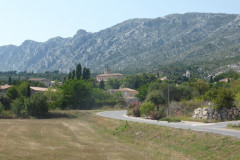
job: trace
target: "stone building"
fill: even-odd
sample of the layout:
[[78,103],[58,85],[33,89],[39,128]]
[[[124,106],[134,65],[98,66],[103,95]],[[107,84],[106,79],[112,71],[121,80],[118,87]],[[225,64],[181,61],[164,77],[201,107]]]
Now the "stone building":
[[105,83],[109,78],[113,78],[122,79],[124,76],[122,74],[118,73],[110,73],[110,70],[107,66],[104,71],[104,74],[97,75],[96,80],[97,78],[98,83],[99,82],[103,80]]
[[111,93],[120,92],[122,96],[127,103],[133,101],[137,101],[137,98],[134,96],[139,93],[138,91],[128,88],[121,88],[119,89],[109,89],[108,91]]

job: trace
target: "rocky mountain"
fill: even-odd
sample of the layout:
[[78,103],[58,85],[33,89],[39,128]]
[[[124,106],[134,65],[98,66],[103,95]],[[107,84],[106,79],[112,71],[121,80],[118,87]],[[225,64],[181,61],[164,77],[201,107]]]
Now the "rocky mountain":
[[102,71],[106,63],[114,70],[122,70],[131,69],[144,70],[164,65],[175,63],[193,64],[197,62],[212,62],[229,58],[233,58],[240,55],[240,15],[230,14],[194,13],[187,13],[185,14],[174,14],[163,17],[152,19],[131,19],[111,27],[95,33],[90,33],[80,29],[72,38],[64,38],[58,37],[50,39],[43,43],[27,40],[19,46],[8,45],[0,47],[0,70],[5,71],[9,70],[42,72],[47,71],[59,70],[66,73],[78,63],[88,67],[95,72]]

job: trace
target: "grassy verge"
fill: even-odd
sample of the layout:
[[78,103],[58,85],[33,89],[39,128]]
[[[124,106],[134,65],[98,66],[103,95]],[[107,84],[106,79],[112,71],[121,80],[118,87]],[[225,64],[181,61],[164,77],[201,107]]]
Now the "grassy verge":
[[227,127],[229,129],[233,129],[240,130],[240,123],[238,124],[233,125],[235,124],[228,124]]
[[175,129],[168,127],[159,126],[129,122],[105,118],[96,116],[97,110],[92,111],[56,111],[47,119],[43,119],[39,120],[35,119],[0,119],[0,159],[76,159],[90,159],[107,160],[118,159],[129,160],[136,159],[140,160],[151,159],[213,159],[240,159],[240,140],[235,138],[219,135],[201,132],[190,131],[190,130]]

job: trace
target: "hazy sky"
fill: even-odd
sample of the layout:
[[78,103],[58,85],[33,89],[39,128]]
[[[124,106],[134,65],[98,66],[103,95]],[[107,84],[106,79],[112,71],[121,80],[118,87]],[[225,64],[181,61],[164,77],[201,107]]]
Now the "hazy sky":
[[96,32],[131,18],[152,18],[161,17],[169,14],[176,13],[196,12],[227,13],[240,14],[240,0],[0,0],[0,46],[9,44],[20,45],[25,40],[29,39],[42,42],[57,36],[66,37],[71,37],[76,33],[78,29],[83,29],[92,32]]

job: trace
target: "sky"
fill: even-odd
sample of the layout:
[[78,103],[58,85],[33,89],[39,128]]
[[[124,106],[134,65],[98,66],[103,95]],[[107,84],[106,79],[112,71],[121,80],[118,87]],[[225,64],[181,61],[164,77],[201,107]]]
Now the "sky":
[[51,38],[58,36],[65,37],[72,37],[79,29],[83,29],[89,32],[96,32],[133,18],[153,18],[167,16],[165,15],[176,13],[196,12],[215,13],[219,13],[240,14],[240,0],[0,0],[0,46],[12,44],[15,45],[21,45],[26,40],[32,40],[40,42],[44,42]]

